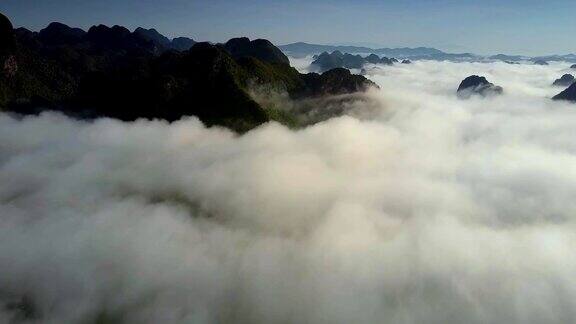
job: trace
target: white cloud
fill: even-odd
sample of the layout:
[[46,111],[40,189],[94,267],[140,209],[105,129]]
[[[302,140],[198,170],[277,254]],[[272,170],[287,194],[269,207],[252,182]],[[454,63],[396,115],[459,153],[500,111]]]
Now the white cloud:
[[[369,76],[383,88],[368,95],[380,108],[370,121],[342,116],[296,132],[272,123],[239,137],[223,129],[207,129],[192,117],[172,124],[158,121],[119,122],[105,119],[85,124],[51,113],[19,120],[0,114],[0,300],[9,301],[26,296],[33,301],[42,323],[76,323],[107,314],[130,323],[279,323],[566,323],[575,322],[576,292],[576,223],[576,106],[547,99],[561,90],[549,85],[564,72],[565,65],[540,66],[462,63],[417,62],[412,65],[380,67]],[[506,90],[504,96],[486,99],[459,100],[454,93],[460,81],[470,74],[480,74]],[[10,319],[15,312],[2,311],[0,321]]]

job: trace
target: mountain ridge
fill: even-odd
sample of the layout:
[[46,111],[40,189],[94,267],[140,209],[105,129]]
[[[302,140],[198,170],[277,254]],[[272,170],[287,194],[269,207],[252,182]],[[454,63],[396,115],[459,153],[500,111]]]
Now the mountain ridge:
[[225,44],[197,43],[182,51],[170,48],[169,40],[154,29],[138,28],[133,32],[122,26],[94,25],[86,32],[56,22],[38,33],[22,28],[14,29],[8,18],[0,13],[0,74],[0,110],[26,115],[49,110],[59,111],[73,117],[83,119],[106,117],[129,121],[141,118],[174,121],[186,116],[196,116],[208,126],[217,125],[244,132],[272,120],[294,127],[300,126],[297,116],[278,107],[261,103],[252,93],[254,89],[286,93],[293,104],[297,100],[362,92],[375,85],[363,76],[353,75],[347,70],[334,70],[327,74],[302,74],[290,66],[288,58],[270,42],[264,39],[252,40],[245,38],[232,39]]

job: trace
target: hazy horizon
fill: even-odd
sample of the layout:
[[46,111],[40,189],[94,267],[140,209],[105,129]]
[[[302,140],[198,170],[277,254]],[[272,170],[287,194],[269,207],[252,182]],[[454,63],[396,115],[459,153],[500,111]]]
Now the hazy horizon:
[[480,2],[476,1],[420,0],[408,3],[397,0],[383,2],[371,0],[356,1],[344,0],[323,0],[312,3],[298,0],[287,3],[280,1],[251,0],[242,2],[217,0],[204,3],[199,1],[169,0],[160,4],[153,1],[122,0],[118,1],[106,0],[97,2],[62,0],[43,2],[28,0],[4,0],[0,5],[0,10],[10,17],[15,25],[38,30],[54,20],[86,29],[95,24],[122,25],[132,29],[137,27],[154,28],[169,37],[185,36],[202,41],[221,42],[234,37],[266,38],[279,45],[302,41],[308,43],[323,44],[346,43],[368,43],[375,47],[433,47],[447,52],[458,53],[528,55],[532,56],[575,53],[576,45],[567,31],[576,30],[576,23],[572,14],[576,8],[576,2],[564,0],[544,4],[535,0],[524,1],[516,0],[504,2],[493,0]]

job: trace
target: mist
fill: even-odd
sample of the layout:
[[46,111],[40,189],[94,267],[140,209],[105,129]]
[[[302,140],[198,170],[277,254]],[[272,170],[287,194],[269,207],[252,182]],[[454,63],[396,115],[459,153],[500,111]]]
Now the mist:
[[[0,303],[0,322],[79,323],[576,323],[576,126],[576,105],[548,99],[562,90],[550,84],[567,71],[567,64],[555,63],[548,66],[418,61],[411,65],[367,66],[366,76],[380,85],[347,109],[345,114],[296,131],[272,122],[241,136],[219,127],[207,128],[193,116],[173,123],[141,120],[130,123],[107,119],[84,123],[53,112],[25,118],[0,113]],[[503,96],[460,100],[455,92],[461,79],[475,73],[504,88]],[[305,59],[295,65],[301,70],[308,69]]]

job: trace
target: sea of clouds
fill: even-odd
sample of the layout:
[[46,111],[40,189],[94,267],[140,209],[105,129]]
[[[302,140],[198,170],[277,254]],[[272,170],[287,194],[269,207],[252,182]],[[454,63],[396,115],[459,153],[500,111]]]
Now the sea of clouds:
[[[548,99],[562,90],[550,84],[567,71],[567,63],[542,66],[495,63],[421,62],[408,65],[366,67],[366,75],[382,88],[368,93],[370,113],[363,115],[363,101],[358,102],[350,114],[295,131],[272,122],[241,136],[220,128],[206,128],[194,117],[170,124],[162,121],[123,122],[107,119],[83,123],[52,112],[22,119],[0,113],[0,304],[0,323],[27,319],[40,323],[261,323],[576,323],[576,105]],[[455,91],[460,81],[470,74],[479,74],[505,89],[502,97],[457,99]]]

